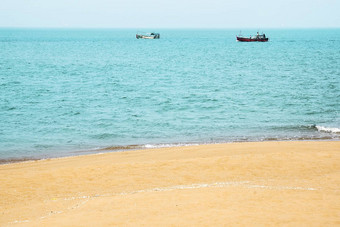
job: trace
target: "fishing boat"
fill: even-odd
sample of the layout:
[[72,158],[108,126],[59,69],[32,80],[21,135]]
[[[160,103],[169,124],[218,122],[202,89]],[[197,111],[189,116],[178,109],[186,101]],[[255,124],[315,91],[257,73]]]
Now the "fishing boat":
[[137,33],[136,36],[137,39],[158,39],[160,38],[160,34],[159,33],[155,33],[151,32],[153,33]]
[[260,35],[258,31],[256,36],[250,36],[249,38],[247,37],[243,37],[242,35],[236,36],[237,41],[244,42],[267,42],[269,40],[264,33]]

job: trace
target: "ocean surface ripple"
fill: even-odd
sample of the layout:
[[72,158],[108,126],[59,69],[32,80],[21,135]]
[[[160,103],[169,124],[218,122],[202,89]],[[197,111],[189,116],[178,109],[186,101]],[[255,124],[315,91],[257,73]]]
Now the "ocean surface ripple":
[[[161,40],[136,40],[134,30],[116,30],[0,29],[0,159],[55,157],[76,154],[89,151],[131,149],[135,148],[239,141],[340,139],[340,29],[298,30],[267,30],[266,35],[271,39],[266,43],[246,43],[236,42],[235,36],[240,31],[228,30],[160,30]],[[257,31],[242,31],[248,35]]]

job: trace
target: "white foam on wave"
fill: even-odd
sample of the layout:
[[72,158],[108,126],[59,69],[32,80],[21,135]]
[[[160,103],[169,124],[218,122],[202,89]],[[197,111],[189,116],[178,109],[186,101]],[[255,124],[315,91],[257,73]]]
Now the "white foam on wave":
[[321,126],[316,125],[315,127],[316,127],[318,131],[324,132],[335,133],[340,133],[340,128],[333,128]]

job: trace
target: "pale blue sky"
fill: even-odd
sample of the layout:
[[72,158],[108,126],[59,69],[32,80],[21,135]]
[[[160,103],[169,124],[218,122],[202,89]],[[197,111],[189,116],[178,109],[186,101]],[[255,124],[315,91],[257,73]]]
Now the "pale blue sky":
[[340,0],[264,0],[258,1],[248,0],[137,0],[0,0],[0,27],[54,27],[99,28],[319,28],[340,27]]

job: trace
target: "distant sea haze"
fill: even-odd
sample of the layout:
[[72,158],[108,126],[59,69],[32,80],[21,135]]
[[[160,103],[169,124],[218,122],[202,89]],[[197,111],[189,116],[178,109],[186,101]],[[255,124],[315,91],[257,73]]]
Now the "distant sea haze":
[[[19,160],[66,156],[98,152],[157,147],[245,141],[282,140],[340,140],[340,29],[276,30],[264,30],[269,39],[268,43],[250,43],[236,42],[237,30],[157,30],[162,37],[158,40],[136,40],[136,30],[114,30],[0,29],[0,160]],[[257,30],[243,30],[243,35],[255,35]]]

